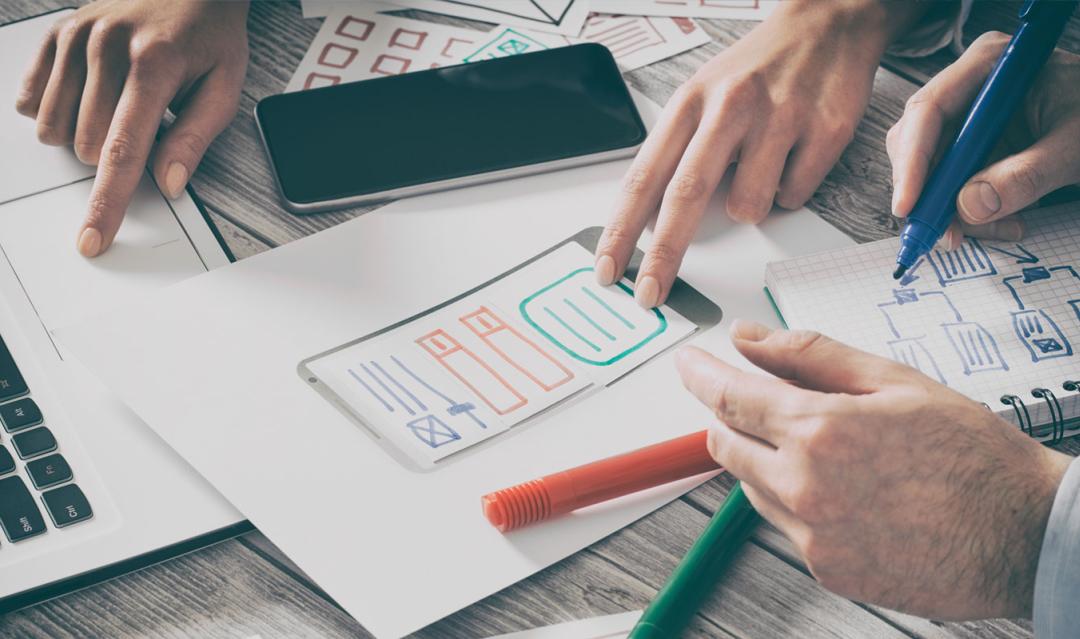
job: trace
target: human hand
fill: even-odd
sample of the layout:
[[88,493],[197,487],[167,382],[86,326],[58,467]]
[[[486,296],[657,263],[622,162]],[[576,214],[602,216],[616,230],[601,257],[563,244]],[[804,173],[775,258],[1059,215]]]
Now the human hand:
[[78,233],[77,248],[87,258],[106,251],[120,226],[127,207],[146,166],[156,134],[168,107],[178,115],[175,122],[163,135],[154,154],[153,175],[168,197],[178,198],[213,138],[225,128],[235,113],[247,63],[246,2],[209,2],[186,0],[99,0],[58,21],[45,39],[25,77],[16,104],[17,112],[37,120],[37,135],[44,144],[71,145],[81,162],[98,166],[85,220]]
[[732,343],[743,356],[777,378],[741,371],[697,348],[680,351],[677,363],[686,388],[713,410],[719,421],[710,431],[709,448],[716,460],[741,480],[749,500],[762,515],[789,536],[822,586],[847,597],[937,619],[964,619],[997,616],[1030,616],[1038,556],[1054,496],[1071,458],[1043,446],[985,408],[907,366],[857,350],[808,331],[772,331],[755,323],[738,321],[732,327]]
[[[1013,118],[993,156],[999,158],[970,179],[957,195],[957,219],[940,242],[950,250],[958,247],[964,234],[992,239],[1020,240],[1024,231],[1021,219],[1010,215],[1038,201],[1041,197],[1061,187],[1080,182],[1080,56],[1056,49],[1030,90],[1021,111]],[[980,35],[958,60],[943,70],[909,98],[903,114],[887,135],[887,150],[893,166],[893,214],[905,218],[913,209],[934,162],[950,141],[1010,38],[999,31]]]
[[623,274],[640,234],[660,203],[654,238],[637,277],[635,297],[640,305],[651,308],[665,301],[683,257],[711,197],[732,162],[738,163],[727,200],[727,214],[737,222],[756,223],[764,219],[774,204],[787,208],[798,208],[808,200],[852,138],[857,123],[867,105],[877,64],[893,34],[921,9],[918,3],[889,4],[877,1],[819,2],[786,2],[752,32],[702,66],[669,100],[658,122],[623,179],[621,194],[597,248],[596,274],[601,285],[610,285]]

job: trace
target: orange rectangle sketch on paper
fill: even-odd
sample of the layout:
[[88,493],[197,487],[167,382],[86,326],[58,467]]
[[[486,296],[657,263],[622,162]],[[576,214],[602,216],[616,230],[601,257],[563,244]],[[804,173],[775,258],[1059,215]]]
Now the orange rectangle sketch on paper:
[[512,366],[545,391],[550,391],[572,380],[575,376],[573,372],[485,306],[481,306],[475,311],[458,319],[490,348]]
[[437,329],[417,339],[416,342],[447,370],[494,410],[498,415],[504,415],[526,405],[529,401],[492,367],[442,329]]

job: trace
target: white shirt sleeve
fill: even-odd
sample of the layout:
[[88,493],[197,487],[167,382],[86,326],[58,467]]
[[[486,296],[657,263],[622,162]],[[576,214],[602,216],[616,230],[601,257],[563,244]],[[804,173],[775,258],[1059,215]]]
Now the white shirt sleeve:
[[1076,459],[1069,467],[1057,491],[1042,544],[1036,574],[1033,609],[1035,636],[1039,639],[1063,639],[1076,636],[1080,625],[1080,608],[1077,604],[1077,597],[1080,592],[1080,459]]
[[949,46],[957,56],[963,52],[962,35],[963,26],[969,16],[973,0],[955,0],[949,3],[952,11],[945,11],[931,19],[922,22],[888,48],[887,54],[904,57],[923,57]]

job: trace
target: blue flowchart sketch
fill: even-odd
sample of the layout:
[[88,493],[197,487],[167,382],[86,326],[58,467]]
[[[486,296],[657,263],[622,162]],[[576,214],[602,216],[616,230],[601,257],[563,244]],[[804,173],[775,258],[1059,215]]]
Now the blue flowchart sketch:
[[[944,336],[958,359],[960,373],[966,375],[995,371],[1005,371],[1009,368],[992,334],[977,322],[964,320],[963,316],[944,291],[917,291],[911,287],[892,290],[893,300],[877,304],[894,339],[886,342],[893,359],[917,369],[944,384],[948,384],[947,377],[928,344]],[[928,333],[927,326],[940,329],[941,333]]]
[[[459,403],[422,378],[396,356],[390,356],[386,366],[374,360],[359,364],[354,368],[347,369],[349,374],[373,399],[389,413],[402,416],[404,427],[422,443],[433,449],[463,438],[448,422],[458,421],[484,429],[488,427],[474,412],[477,406],[469,402]],[[430,397],[447,405],[441,409],[430,405]],[[446,421],[439,417],[444,412]]]
[[998,272],[985,248],[975,238],[965,237],[959,248],[952,251],[933,250],[927,256],[927,260],[933,268],[940,284],[944,286],[958,282],[996,275]]
[[888,342],[892,357],[896,361],[912,367],[944,384],[946,383],[945,378],[932,355],[923,343],[924,339],[920,338],[904,338]]
[[[1046,309],[1028,307],[1024,300],[1024,293],[1037,290],[1041,282],[1050,282],[1057,279],[1065,278],[1067,283],[1076,283],[1080,288],[1080,276],[1072,266],[1059,266],[1053,267],[1033,266],[1023,268],[1021,274],[1005,277],[1002,282],[1010,292],[1019,310],[1011,312],[1012,323],[1015,335],[1028,351],[1033,362],[1071,356],[1073,352],[1073,347],[1058,324]],[[1074,315],[1080,320],[1076,303],[1080,300],[1066,301]]]

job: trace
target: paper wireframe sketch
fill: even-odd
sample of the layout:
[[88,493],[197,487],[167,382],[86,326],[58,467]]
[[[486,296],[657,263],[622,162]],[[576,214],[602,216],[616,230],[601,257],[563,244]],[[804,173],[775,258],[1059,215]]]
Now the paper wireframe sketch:
[[620,14],[658,16],[713,18],[720,19],[763,20],[780,4],[779,0],[592,0],[591,9],[597,12]]
[[575,37],[550,34],[504,25],[494,29],[483,46],[466,57],[466,61],[509,56],[534,50],[588,42],[602,44],[610,50],[621,70],[628,71],[662,60],[705,44],[711,41],[707,33],[691,18],[628,16],[591,14],[579,35]]
[[532,29],[539,31],[574,36],[578,35],[589,12],[589,0],[473,0],[466,2],[455,0],[385,0],[406,8],[417,9],[447,15]]
[[485,32],[380,14],[387,6],[358,3],[334,5],[284,91],[289,92],[457,64],[478,47],[487,36]]
[[[299,376],[378,440],[392,457],[422,471],[446,466],[441,461],[538,417],[611,384],[701,328],[707,328],[714,305],[699,296],[700,303],[681,305],[702,323],[694,323],[669,305],[644,310],[634,302],[631,282],[625,280],[607,288],[596,284],[592,253],[577,241],[567,241],[488,283],[395,326],[305,359],[298,368]],[[675,287],[675,300],[690,293],[680,280]]]
[[491,637],[488,639],[625,639],[641,615],[642,611],[627,612],[579,620]]
[[[692,432],[714,417],[681,387],[670,350],[601,391],[479,445],[436,472],[416,472],[396,461],[367,433],[318,394],[296,372],[297,361],[408,318],[517,265],[587,226],[603,225],[629,161],[619,161],[402,200],[342,224],[136,301],[113,313],[57,331],[57,339],[138,414],[374,636],[384,639],[408,634],[536,572],[631,523],[701,481],[679,482],[502,536],[485,520],[477,503],[480,495],[555,471]],[[760,225],[740,225],[726,220],[721,193],[709,206],[701,231],[683,261],[680,277],[723,306],[725,325],[735,316],[777,323],[759,280],[766,261],[850,244],[851,240],[809,211],[775,211]],[[723,326],[694,334],[693,343],[737,364],[738,356]],[[654,122],[660,107],[643,99],[638,106],[646,123]],[[649,246],[651,233],[647,228],[640,246]]]

